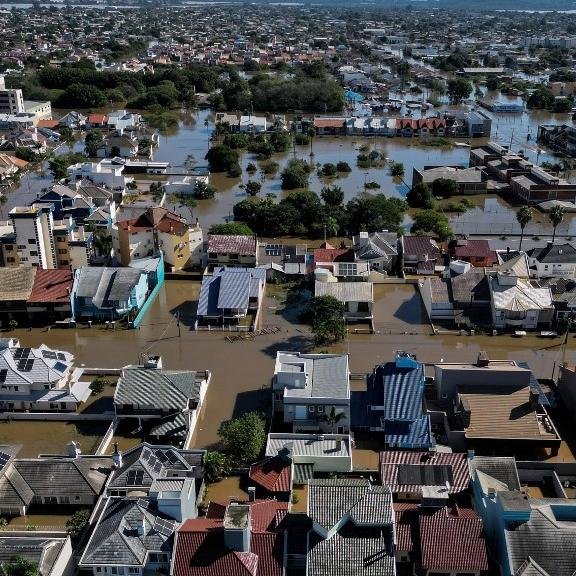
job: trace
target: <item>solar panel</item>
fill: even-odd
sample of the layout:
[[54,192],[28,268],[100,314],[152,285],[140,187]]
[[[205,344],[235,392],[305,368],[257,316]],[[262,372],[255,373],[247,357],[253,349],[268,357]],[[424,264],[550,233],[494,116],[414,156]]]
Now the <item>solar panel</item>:
[[151,456],[148,461],[150,465],[150,466],[154,466],[156,464],[157,460],[158,459],[154,456]]
[[65,364],[61,362],[56,362],[54,366],[54,369],[62,373],[64,373],[65,372],[67,368],[66,364]]
[[156,455],[159,461],[163,463],[167,461],[168,459],[164,452],[160,451],[158,451]]
[[10,457],[9,455],[3,452],[0,452],[0,469],[4,467],[5,464],[9,461]]
[[1,369],[0,372],[0,383],[4,383],[5,382],[8,371],[7,369]]
[[162,463],[158,461],[154,466],[153,469],[154,472],[159,473],[162,468]]
[[64,353],[57,353],[57,358],[60,360],[65,361],[66,359],[66,357]]
[[146,461],[150,458],[151,452],[148,448],[144,448],[142,452],[142,459]]
[[179,461],[175,454],[171,451],[170,451],[166,453],[166,455],[170,464],[174,464],[178,462]]
[[140,498],[137,500],[137,504],[141,507],[145,509],[148,509],[150,506],[150,501],[142,498]]
[[34,363],[34,359],[23,358],[21,359],[20,359],[17,366],[19,371],[22,372],[27,372],[31,371]]
[[174,524],[166,520],[160,518],[156,518],[153,528],[155,530],[159,533],[165,536],[170,536],[174,531]]
[[56,352],[49,350],[44,350],[42,353],[43,357],[47,359],[56,359],[57,357],[57,356]]
[[143,480],[144,472],[141,470],[131,470],[127,473],[126,484],[128,486],[134,486],[141,485]]

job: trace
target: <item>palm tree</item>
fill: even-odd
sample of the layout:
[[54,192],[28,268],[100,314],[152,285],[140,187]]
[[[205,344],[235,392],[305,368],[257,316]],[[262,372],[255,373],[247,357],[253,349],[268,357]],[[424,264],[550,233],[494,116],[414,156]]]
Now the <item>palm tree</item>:
[[330,427],[333,434],[336,426],[341,420],[345,418],[345,413],[341,412],[336,412],[335,406],[332,406],[329,413],[325,413],[320,415],[319,420],[327,423]]
[[531,221],[533,216],[531,207],[527,206],[522,206],[516,214],[516,218],[521,228],[521,235],[519,247],[521,251],[525,227]]
[[553,234],[552,241],[554,243],[557,226],[563,221],[564,215],[564,209],[560,205],[556,205],[551,208],[549,214],[549,218],[553,226]]
[[4,218],[4,205],[6,204],[8,199],[6,195],[4,194],[0,194],[0,217]]

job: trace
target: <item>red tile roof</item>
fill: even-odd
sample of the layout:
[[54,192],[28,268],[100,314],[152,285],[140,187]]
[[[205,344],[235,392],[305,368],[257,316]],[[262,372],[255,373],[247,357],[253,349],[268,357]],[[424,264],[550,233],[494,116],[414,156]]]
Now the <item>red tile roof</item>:
[[70,302],[70,294],[73,282],[73,275],[70,270],[50,269],[37,269],[31,294],[27,301],[30,303],[63,303]]
[[150,230],[155,229],[161,232],[182,235],[187,231],[188,227],[186,220],[176,214],[161,207],[155,207],[149,209],[137,218],[133,219],[125,220],[118,222],[118,226],[126,231]]
[[496,252],[491,249],[488,240],[484,239],[479,239],[477,240],[467,240],[465,245],[455,245],[454,252],[456,257],[460,259],[471,258],[484,258],[490,262],[486,265],[490,266],[498,262]]
[[414,532],[416,528],[418,505],[413,503],[393,503],[395,518],[396,548],[399,552],[410,553],[414,550],[418,537]]
[[251,466],[249,473],[249,478],[258,485],[270,492],[288,492],[291,488],[291,464],[279,456],[274,456],[261,461]]
[[403,240],[404,253],[405,255],[416,256],[421,259],[424,259],[427,254],[429,259],[434,259],[440,256],[440,251],[434,240],[426,236],[404,236],[402,242]]
[[284,534],[260,533],[252,531],[250,537],[250,552],[235,552],[227,548],[224,543],[224,530],[221,521],[201,519],[193,519],[185,522],[177,534],[174,549],[173,576],[282,576],[283,570],[284,544]]
[[54,129],[59,125],[59,121],[55,120],[50,120],[42,119],[38,121],[37,127],[39,128],[43,128]]
[[272,499],[261,499],[250,502],[231,499],[229,503],[225,503],[210,501],[206,515],[206,518],[213,520],[223,520],[227,506],[231,502],[246,504],[250,506],[252,531],[257,532],[275,532],[286,515],[288,510],[288,503],[279,501]]
[[354,262],[354,253],[353,249],[318,248],[314,250],[314,263],[344,262]]
[[317,128],[343,128],[344,124],[344,119],[316,118],[314,121],[314,126]]
[[484,571],[489,569],[482,520],[472,511],[446,507],[428,514],[421,508],[418,516],[421,553],[421,564],[423,569],[442,572]]
[[213,253],[226,254],[237,254],[245,256],[252,256],[256,255],[257,246],[256,245],[256,237],[239,235],[212,235],[208,234],[208,251]]
[[93,124],[102,124],[106,123],[108,119],[107,115],[103,114],[99,114],[95,113],[97,114],[90,114],[87,119],[87,122]]
[[380,472],[382,484],[390,487],[393,493],[404,492],[418,492],[422,484],[405,485],[398,482],[399,469],[403,465],[440,466],[447,466],[451,468],[452,476],[449,493],[458,493],[468,489],[470,477],[466,455],[461,453],[423,452],[385,451],[380,453]]

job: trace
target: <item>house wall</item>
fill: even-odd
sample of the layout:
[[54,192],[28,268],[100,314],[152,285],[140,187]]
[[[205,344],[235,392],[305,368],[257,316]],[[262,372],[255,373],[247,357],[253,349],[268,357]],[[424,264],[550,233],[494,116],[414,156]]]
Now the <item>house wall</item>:
[[[341,427],[344,433],[349,432],[350,422],[350,407],[349,400],[332,399],[322,398],[285,398],[283,408],[284,422],[292,425],[295,433],[297,428],[315,429],[328,433],[334,433]],[[332,406],[334,406],[337,413],[342,412],[346,416],[335,425],[336,430],[334,432],[327,423],[318,419],[319,415],[323,415],[330,412]],[[317,412],[319,407],[322,412]]]
[[159,232],[158,235],[158,241],[159,247],[164,253],[165,262],[175,271],[180,270],[186,267],[191,257],[191,253],[188,230],[186,229],[181,235]]
[[75,569],[72,557],[72,546],[70,537],[67,537],[66,541],[63,546],[56,560],[53,565],[51,570],[47,576],[70,576],[74,573]]
[[531,270],[531,276],[538,278],[557,277],[567,277],[571,278],[575,276],[576,264],[574,263],[549,263],[545,264],[540,262],[533,258],[529,258],[529,267],[536,267],[536,271]]
[[576,417],[576,370],[568,366],[561,366],[560,369],[559,379],[557,385],[565,405],[574,417]]

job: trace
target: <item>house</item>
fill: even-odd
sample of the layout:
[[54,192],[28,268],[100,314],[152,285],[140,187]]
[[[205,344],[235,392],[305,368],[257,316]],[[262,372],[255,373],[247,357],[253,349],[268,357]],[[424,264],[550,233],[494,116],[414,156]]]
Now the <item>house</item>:
[[19,321],[28,320],[28,311],[27,302],[31,295],[37,270],[35,267],[12,267],[0,267],[0,314],[2,318],[2,324],[7,326],[11,320]]
[[314,249],[313,256],[315,276],[324,281],[349,280],[354,281],[367,279],[370,271],[368,263],[363,261],[355,262],[355,254],[353,249],[349,248],[335,248],[325,241],[320,248]]
[[4,533],[0,538],[0,570],[5,563],[9,563],[14,557],[20,557],[35,565],[39,576],[71,576],[74,572],[74,565],[72,557],[72,548],[70,536],[59,534],[40,536],[27,536]]
[[422,275],[427,275],[434,274],[435,267],[441,264],[440,260],[441,256],[440,250],[436,242],[432,238],[425,236],[402,236],[400,240],[402,267],[406,273]]
[[398,352],[394,361],[377,366],[367,381],[367,390],[354,394],[353,401],[354,407],[352,427],[356,430],[382,433],[385,445],[390,449],[398,448],[405,449],[428,449],[436,445],[431,430],[430,416],[423,411],[423,401],[425,381],[424,368],[413,355],[403,352]]
[[[81,570],[91,570],[93,574],[143,574],[149,571],[168,573],[172,549],[173,537],[179,523],[159,507],[160,503],[152,499],[111,497],[104,500],[103,505],[96,511],[95,526],[78,564]],[[188,494],[174,490],[178,495],[171,498],[185,498]]]
[[[57,505],[63,510],[95,505],[108,477],[112,464],[111,457],[93,456],[81,456],[75,444],[70,443],[71,457],[48,457],[21,459],[13,458],[7,453],[7,461],[0,470],[0,513],[4,516],[25,516],[35,505]],[[0,451],[6,455],[5,447],[0,447]]]
[[346,135],[346,123],[344,118],[328,118],[318,117],[314,118],[313,125],[316,134],[321,136],[324,135],[341,136]]
[[455,319],[458,320],[463,315],[469,317],[476,310],[478,310],[478,316],[485,318],[490,317],[490,291],[488,282],[488,278],[484,269],[471,267],[468,263],[467,270],[463,273],[451,276],[450,280],[453,307],[455,312]]
[[135,129],[141,124],[141,116],[136,113],[128,112],[125,110],[118,110],[109,113],[107,117],[107,127],[111,130],[118,131],[121,135],[128,129]]
[[246,266],[244,267],[256,266],[257,262],[258,246],[258,242],[257,237],[237,235],[220,235],[208,234],[207,241],[204,249],[205,253],[204,265],[219,266]]
[[262,493],[263,497],[269,497],[288,502],[292,491],[293,469],[293,464],[290,449],[286,447],[276,455],[267,457],[251,465],[248,474],[248,478],[251,483],[256,485],[255,490]]
[[102,143],[98,148],[96,152],[96,158],[113,158],[117,157],[128,158],[133,158],[137,156],[139,147],[137,139],[129,136],[127,134],[119,135],[113,133],[103,139]]
[[142,307],[147,298],[149,286],[148,279],[148,274],[144,271],[132,268],[84,267],[74,271],[74,282],[71,297],[73,318],[78,321],[114,321],[126,317],[131,314],[135,315]]
[[556,244],[549,242],[545,247],[539,248],[533,248],[527,251],[528,260],[530,268],[530,276],[537,278],[561,277],[567,279],[574,278],[576,269],[576,248],[570,243]]
[[449,279],[432,276],[425,278],[418,284],[423,303],[430,321],[453,321],[455,317],[454,305],[451,297],[450,284]]
[[123,266],[128,266],[132,262],[142,258],[158,256],[161,250],[164,255],[164,262],[172,271],[176,271],[191,267],[194,263],[199,264],[202,241],[202,232],[199,226],[191,228],[185,219],[170,211],[165,208],[157,207],[143,208],[138,216],[126,219],[119,217],[112,229],[112,241],[114,250]]
[[274,375],[272,381],[274,412],[283,414],[284,423],[292,425],[293,432],[330,432],[347,433],[350,425],[350,393],[348,355],[310,354],[286,352],[277,352]]
[[372,233],[364,232],[360,232],[358,236],[353,236],[353,248],[355,255],[355,260],[368,263],[371,270],[388,273],[394,273],[398,259],[398,239],[396,233],[382,232],[376,232]]
[[352,471],[352,442],[350,436],[346,434],[324,434],[269,433],[266,446],[265,454],[267,458],[274,457],[279,454],[289,452],[293,467],[293,484],[299,484],[304,483],[316,473],[327,473],[348,472]]
[[161,359],[148,360],[143,366],[128,366],[123,369],[114,394],[114,408],[118,419],[138,419],[139,428],[144,428],[147,435],[164,439],[178,440],[185,443],[194,432],[199,414],[211,379],[211,372],[161,370]]
[[307,246],[303,244],[290,245],[275,243],[261,243],[258,247],[258,256],[257,260],[260,264],[257,267],[264,268],[267,272],[267,279],[278,277],[300,276],[305,275],[308,271],[308,261]]
[[247,330],[252,330],[258,324],[265,287],[266,271],[260,268],[233,268],[224,267],[215,268],[213,274],[204,276],[200,290],[195,328],[202,329],[207,327],[220,328],[230,325],[236,325],[245,326]]
[[[445,506],[448,502],[448,498],[461,503],[466,502],[470,479],[466,454],[449,452],[421,451],[385,451],[380,453],[379,466],[382,484],[389,487],[396,500],[419,502],[433,495],[435,499],[443,500]],[[435,494],[433,489],[440,493]]]
[[69,270],[49,270],[37,269],[34,277],[34,281],[30,295],[26,301],[28,316],[33,323],[51,324],[58,320],[64,320],[71,317],[71,303],[70,298],[72,290],[73,280],[73,273]]
[[[105,497],[126,497],[135,492],[146,497],[156,495],[160,492],[167,492],[168,501],[164,505],[170,506],[170,487],[184,487],[183,480],[193,480],[193,485],[186,483],[186,487],[190,492],[196,504],[201,501],[204,489],[204,459],[206,452],[202,450],[179,449],[173,446],[152,444],[145,442],[122,453],[116,445],[113,456],[114,464],[106,486]],[[190,501],[186,508],[190,508],[189,514],[194,514],[195,504]],[[177,507],[183,512],[178,498]],[[176,509],[172,509],[174,514],[179,513]]]
[[488,239],[476,239],[460,238],[452,242],[449,249],[457,260],[468,262],[475,267],[490,267],[498,263],[498,258],[496,252],[491,249]]
[[572,576],[576,568],[576,507],[573,500],[558,498],[535,498],[520,490],[517,470],[512,459],[507,460],[500,458],[483,459],[476,465],[476,456],[470,463],[473,476],[475,505],[482,515],[486,527],[489,540],[503,576],[529,575],[546,576]]
[[76,111],[71,111],[59,119],[59,126],[64,126],[69,128],[73,130],[79,130],[83,128],[86,123],[87,117],[80,113]]
[[251,115],[242,115],[239,122],[238,129],[240,133],[262,133],[266,132],[267,126],[267,121],[265,116],[259,117]]
[[458,184],[458,194],[462,195],[485,194],[487,190],[487,183],[488,179],[485,173],[480,168],[474,167],[466,168],[446,166],[425,166],[421,171],[413,167],[412,187],[421,183],[432,185],[436,180],[441,179],[452,180]]
[[334,573],[365,574],[372,574],[380,576],[396,576],[394,549],[394,517],[391,491],[385,486],[372,485],[368,479],[317,479],[309,481],[308,492],[308,516],[312,519],[313,529],[308,536],[307,576],[323,576]]
[[210,517],[188,520],[177,531],[174,544],[174,551],[170,573],[173,576],[209,576],[216,575],[237,576],[284,576],[286,538],[281,521],[286,514],[286,504],[270,500],[261,504],[257,502],[231,502],[221,511],[222,506],[218,506],[217,514],[213,505],[209,507]]
[[11,341],[7,344],[3,343],[0,352],[0,410],[9,411],[74,412],[90,395],[89,382],[79,381],[84,371],[74,367],[74,356],[68,352],[53,350],[43,344],[39,348],[21,347],[18,342]]
[[368,320],[372,320],[374,299],[373,286],[372,282],[341,282],[315,281],[315,297],[332,296],[342,303],[345,307],[344,316],[347,322],[351,322]]
[[133,178],[124,175],[124,164],[116,162],[114,159],[103,159],[98,162],[85,162],[72,165],[68,167],[68,175],[73,181],[82,180],[87,180],[98,186],[103,186],[113,191],[117,192],[120,197],[124,192],[128,183],[133,181]]
[[447,505],[428,497],[420,506],[412,503],[394,503],[396,539],[396,557],[400,566],[411,566],[416,573],[428,576],[439,574],[462,574],[480,576],[488,573],[489,565],[482,520],[474,510],[451,504]]
[[0,182],[5,180],[18,173],[18,171],[25,168],[28,164],[28,162],[19,159],[14,156],[8,154],[0,153]]
[[97,113],[93,113],[88,115],[85,122],[85,126],[87,130],[99,128],[105,128],[108,120],[108,118],[106,114]]
[[541,326],[546,327],[551,326],[554,316],[554,308],[550,288],[535,286],[527,279],[518,276],[508,271],[494,273],[489,279],[489,285],[491,297],[492,321],[494,328],[520,328],[524,330],[534,330]]

